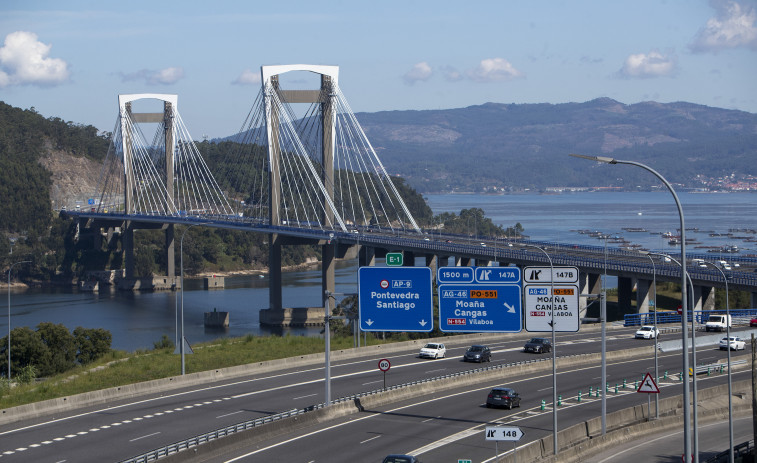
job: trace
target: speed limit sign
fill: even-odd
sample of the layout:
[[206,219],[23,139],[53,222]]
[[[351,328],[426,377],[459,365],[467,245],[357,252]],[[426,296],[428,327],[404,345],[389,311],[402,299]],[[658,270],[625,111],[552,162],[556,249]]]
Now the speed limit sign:
[[389,360],[387,359],[381,359],[378,364],[379,369],[384,372],[385,372],[389,370],[391,365]]

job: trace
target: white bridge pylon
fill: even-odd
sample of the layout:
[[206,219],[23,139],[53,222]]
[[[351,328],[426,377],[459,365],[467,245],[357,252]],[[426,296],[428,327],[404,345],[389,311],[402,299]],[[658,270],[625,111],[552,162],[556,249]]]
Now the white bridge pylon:
[[[420,230],[402,198],[395,183],[387,172],[354,115],[338,85],[339,67],[334,65],[293,65],[261,66],[261,89],[248,121],[240,133],[240,141],[245,145],[266,147],[266,165],[255,169],[268,174],[267,186],[261,185],[253,192],[250,204],[265,204],[270,225],[303,225],[344,231],[376,228]],[[279,75],[294,71],[304,71],[320,75],[320,88],[316,90],[285,90],[280,87]],[[310,103],[310,108],[303,117],[296,117],[291,105],[295,103]],[[263,162],[259,155],[256,162]]]
[[[98,187],[93,197],[97,211],[123,214],[172,216],[201,215],[227,216],[235,214],[194,143],[178,111],[178,96],[173,94],[119,94],[119,115]],[[163,102],[162,112],[138,113],[132,111],[132,103],[139,100],[158,100]],[[158,124],[152,140],[148,143],[139,125],[145,123]]]

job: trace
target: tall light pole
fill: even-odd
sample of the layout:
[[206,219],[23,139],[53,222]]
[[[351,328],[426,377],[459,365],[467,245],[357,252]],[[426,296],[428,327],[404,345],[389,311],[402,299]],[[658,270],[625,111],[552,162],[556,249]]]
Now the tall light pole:
[[31,263],[31,261],[21,261],[13,264],[9,267],[8,274],[8,349],[8,363],[7,378],[10,382],[11,376],[11,273],[14,266],[21,264],[27,263]]
[[180,246],[181,288],[181,301],[180,324],[180,336],[179,336],[181,364],[181,375],[185,375],[185,353],[184,322],[184,278],[183,255],[183,240],[188,230],[195,226],[206,225],[206,223],[196,223],[188,226],[182,233],[180,241]]
[[554,282],[554,268],[552,260],[546,250],[539,246],[525,243],[520,243],[521,246],[533,248],[537,249],[543,253],[548,259],[550,266],[550,277],[551,299],[550,308],[551,306],[551,334],[552,352],[553,398],[553,433],[554,455],[558,454],[557,419],[557,397],[556,364],[556,336],[554,315],[555,305]]
[[[636,166],[646,170],[656,176],[665,185],[672,195],[678,209],[681,234],[681,252],[682,268],[681,283],[682,317],[681,325],[682,329],[682,347],[684,355],[682,355],[682,366],[684,372],[688,372],[689,368],[688,351],[688,328],[687,319],[688,315],[687,302],[686,279],[685,230],[683,210],[678,197],[671,184],[660,174],[655,170],[648,166],[637,162],[620,160],[608,157],[594,156],[589,156],[577,154],[570,154],[570,156],[611,164],[624,164]],[[684,454],[687,460],[692,453],[690,425],[690,407],[689,380],[687,375],[683,387],[684,421]],[[695,456],[697,462],[699,456]]]
[[722,269],[713,263],[704,260],[705,264],[713,267],[718,270],[723,278],[725,285],[726,311],[726,331],[728,342],[727,356],[728,376],[728,399],[729,421],[729,462],[734,463],[733,422],[732,397],[732,387],[731,364],[730,333],[731,320],[729,308],[729,304],[728,281]]
[[[654,296],[653,300],[654,310],[655,342],[654,349],[654,362],[655,380],[656,384],[659,384],[658,367],[658,349],[659,333],[657,325],[657,318],[656,314],[657,310],[656,293],[656,268],[651,254],[647,252],[641,252],[649,258],[653,268],[653,280]],[[655,419],[659,419],[659,394],[655,394],[655,402],[656,408]]]
[[[698,463],[698,396],[697,398],[698,391],[696,371],[697,360],[696,339],[695,312],[693,307],[694,289],[692,280],[687,271],[686,276],[691,294],[692,302],[692,360],[693,366],[692,375],[693,393],[692,397],[693,403],[693,424],[694,430],[692,440],[693,444],[692,449],[695,456],[693,460]],[[681,266],[681,263],[670,255],[662,253],[650,253],[650,254],[662,257]],[[688,372],[682,372],[686,374],[688,378]]]

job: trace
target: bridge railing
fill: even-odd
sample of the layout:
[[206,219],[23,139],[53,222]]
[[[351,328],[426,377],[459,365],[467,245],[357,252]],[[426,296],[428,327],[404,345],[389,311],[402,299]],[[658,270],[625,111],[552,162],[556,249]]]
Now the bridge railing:
[[[630,314],[624,315],[624,326],[654,325],[654,313]],[[752,309],[750,310],[730,310],[729,312],[732,318],[733,325],[749,325],[751,319],[757,318],[757,310]],[[703,324],[708,320],[710,315],[726,315],[726,310],[705,310],[701,311],[688,312],[688,321],[695,317],[697,323]],[[675,312],[666,312],[657,312],[657,324],[681,323],[682,315]]]

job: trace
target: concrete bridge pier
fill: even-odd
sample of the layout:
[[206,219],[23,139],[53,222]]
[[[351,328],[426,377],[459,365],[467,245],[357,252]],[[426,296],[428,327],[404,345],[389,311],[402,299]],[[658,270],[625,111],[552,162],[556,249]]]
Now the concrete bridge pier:
[[695,285],[693,286],[694,293],[692,301],[692,306],[694,311],[708,310],[712,310],[715,305],[714,299],[715,291],[714,287]]
[[130,280],[135,278],[135,269],[134,246],[134,229],[131,221],[126,221],[124,225],[122,238],[125,267],[125,278]]
[[281,257],[281,239],[278,234],[271,234],[269,242],[269,309],[274,310],[282,310],[282,280]]
[[[322,289],[321,294],[323,307],[328,307],[328,298],[325,291],[334,292],[335,288],[335,249],[336,245],[331,243],[327,243],[321,246],[322,254]],[[358,247],[358,253],[359,251],[359,245]]]
[[175,233],[174,224],[168,224],[165,229],[165,242],[166,260],[167,264],[166,273],[167,278],[174,281],[176,276],[175,253]]
[[621,313],[631,313],[632,311],[631,302],[633,293],[634,279],[630,277],[618,277],[618,308]]
[[437,256],[433,254],[426,254],[425,257],[425,266],[430,268],[432,273],[432,280],[434,279],[437,273],[438,263],[438,256]]
[[358,259],[359,267],[370,266],[375,266],[376,253],[376,249],[372,247],[365,246],[361,246],[358,252]]
[[[599,294],[601,291],[601,277],[599,274],[595,274],[583,272],[579,272],[579,288],[580,294]],[[579,300],[579,313],[581,317],[585,317],[587,306],[587,298],[581,297]]]
[[466,267],[471,266],[472,262],[472,259],[468,257],[454,256],[455,266],[462,266]]
[[636,296],[637,308],[637,312],[641,314],[645,313],[649,313],[650,292],[651,286],[651,280],[643,279],[637,279],[637,292]]

